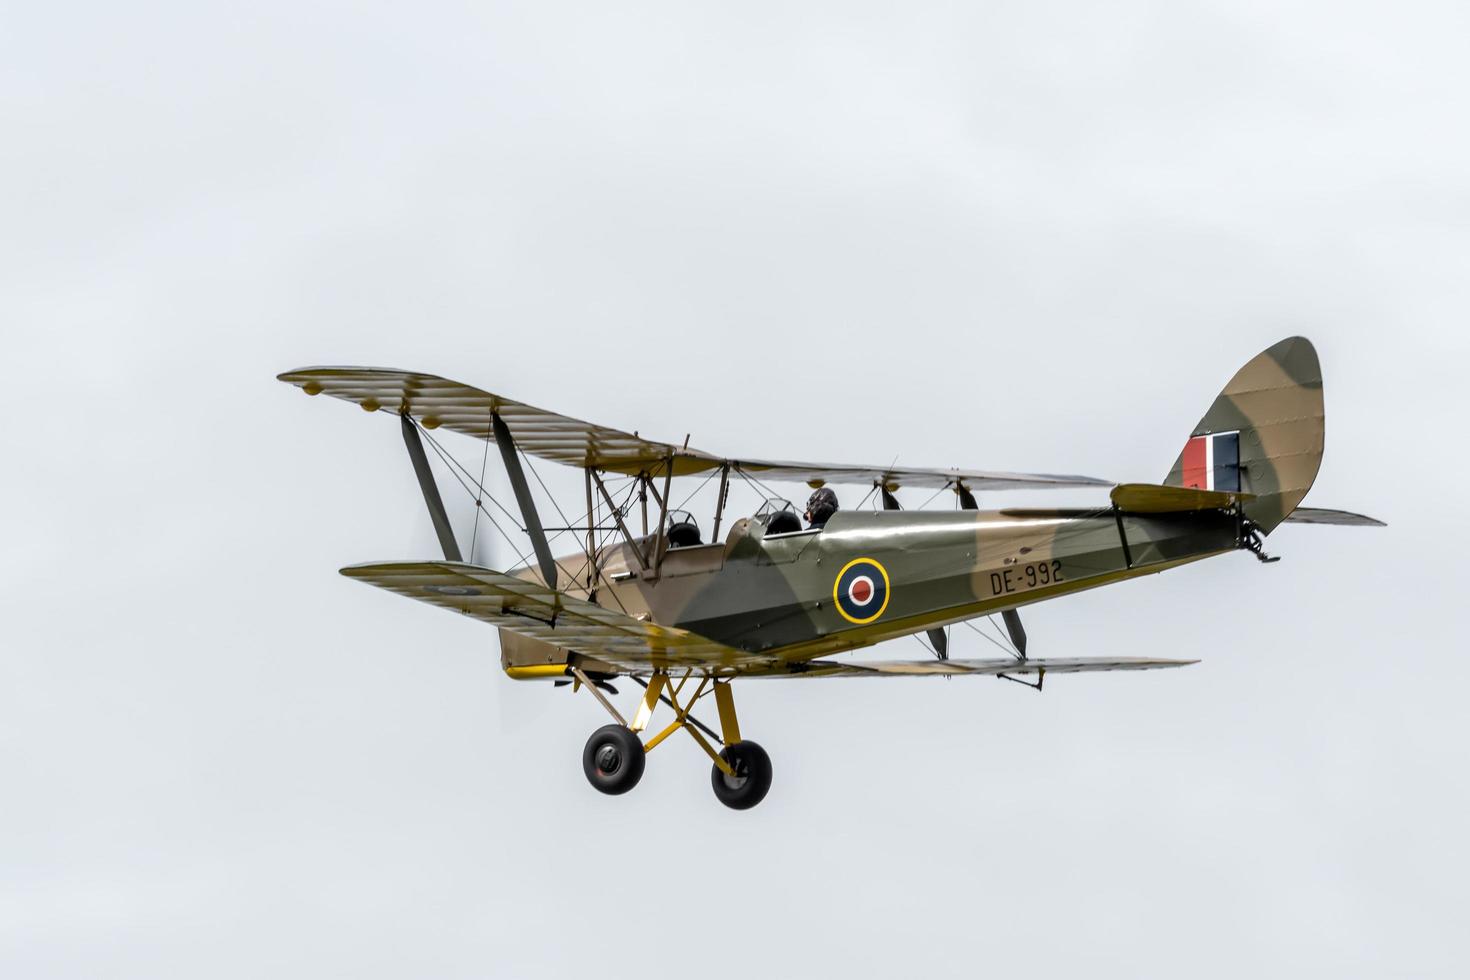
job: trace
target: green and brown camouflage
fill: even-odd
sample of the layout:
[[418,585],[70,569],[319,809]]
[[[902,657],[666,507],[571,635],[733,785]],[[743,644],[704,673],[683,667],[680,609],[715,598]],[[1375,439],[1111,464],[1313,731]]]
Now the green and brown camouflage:
[[[1325,429],[1321,368],[1315,347],[1304,337],[1291,337],[1276,344],[1245,364],[1233,377],[1192,432],[1191,437],[1226,432],[1239,432],[1239,490],[1255,497],[1244,504],[1245,515],[1264,533],[1268,533],[1293,513],[1311,488],[1321,464]],[[1183,452],[1163,482],[1170,486],[1185,486]]]
[[[822,530],[769,535],[764,524],[752,519],[737,520],[725,542],[671,550],[665,557],[657,581],[641,571],[629,544],[619,543],[606,558],[600,588],[576,587],[564,591],[663,625],[672,625],[747,652],[768,653],[795,666],[805,661],[1146,574],[1237,548],[1240,521],[1228,512],[1194,512],[1182,515],[1115,514],[1110,510],[1068,511],[839,511]],[[860,624],[843,614],[834,591],[841,571],[862,558],[887,572],[886,605],[873,622]],[[566,662],[566,650],[502,630],[502,659],[505,667]],[[569,571],[582,561],[580,554],[560,562]],[[613,666],[588,662],[588,669],[616,672]]]
[[[976,509],[972,490],[1110,485],[1087,477],[800,463],[732,459],[573,419],[433,375],[374,368],[306,368],[279,376],[310,394],[326,393],[372,411],[398,413],[417,468],[423,462],[414,425],[500,442],[507,467],[517,467],[513,449],[585,469],[590,511],[595,484],[612,511],[601,474],[632,476],[658,501],[666,500],[671,477],[719,472],[723,483],[734,472],[823,486],[829,483],[867,484],[895,508],[890,492],[901,485],[951,489],[958,495],[959,511],[841,510],[822,527],[803,529],[793,512],[769,509],[735,521],[722,541],[702,545],[661,534],[634,538],[614,511],[622,537],[597,545],[590,526],[588,550],[553,560],[542,535],[537,566],[506,575],[461,563],[430,476],[424,490],[449,561],[355,566],[343,574],[488,621],[501,628],[503,666],[513,678],[549,678],[569,664],[608,674],[646,669],[683,651],[685,661],[760,675],[811,671],[817,658],[948,625],[1239,550],[1264,558],[1260,539],[1295,512],[1317,474],[1323,447],[1322,379],[1317,354],[1308,340],[1293,336],[1269,348],[1240,368],[1194,429],[1163,483],[1113,485],[1107,505],[1085,509]],[[1377,523],[1357,515],[1315,510],[1294,519],[1315,523]],[[557,626],[558,610],[576,604],[579,627]]]
[[[1274,345],[1240,369],[1189,436],[1239,432],[1240,492],[1127,485],[1115,488],[1110,507],[1072,510],[840,511],[821,529],[771,533],[771,514],[737,520],[723,542],[665,550],[657,572],[644,570],[634,551],[665,546],[646,538],[616,544],[599,555],[600,573],[563,590],[606,607],[694,633],[748,653],[767,653],[793,672],[817,658],[1167,569],[1248,547],[1259,548],[1253,532],[1269,532],[1290,514],[1309,489],[1322,457],[1322,387],[1318,360],[1310,342],[1298,336]],[[883,608],[871,619],[845,614],[837,590],[841,574],[854,561],[869,562],[885,581]],[[502,630],[504,667],[566,662],[566,650]],[[588,566],[581,553],[560,560],[564,581]],[[1183,488],[1183,453],[1165,480],[1166,487]],[[615,666],[588,662],[588,668],[615,672]]]
[[[1182,667],[1195,661],[1141,657],[1029,658],[1016,608],[1243,549],[1265,562],[1262,538],[1284,521],[1376,525],[1358,514],[1299,508],[1319,469],[1324,431],[1321,375],[1316,352],[1304,338],[1289,338],[1257,356],[1238,371],[1192,432],[1163,483],[1112,485],[1107,504],[1086,509],[978,509],[975,490],[1094,486],[1105,482],[1076,476],[778,462],[723,457],[573,419],[436,376],[385,368],[311,367],[279,376],[304,390],[395,414],[445,559],[377,562],[341,569],[350,578],[493,625],[500,631],[503,669],[513,679],[545,679],[590,690],[616,722],[594,731],[582,753],[583,770],[594,789],[616,796],[639,782],[646,754],[676,731],[686,731],[712,761],[711,785],[721,802],[737,810],[755,806],[770,788],[772,768],[764,749],[742,736],[730,683],[738,677],[996,676],[1040,689],[1047,674]],[[497,445],[535,560],[510,574],[463,561],[422,443],[427,437],[449,465],[458,466],[427,433],[440,426]],[[838,511],[831,516],[813,499],[807,528],[785,501],[768,500],[755,515],[734,521],[724,539],[702,544],[694,522],[667,510],[674,476],[720,475],[714,527],[721,525],[730,477],[756,474],[822,489],[829,483],[867,485],[885,509]],[[560,531],[585,533],[585,551],[555,558],[521,461],[522,454],[570,464],[583,470],[587,516]],[[949,660],[947,625],[1001,612],[1015,656]],[[896,661],[832,657],[839,653],[918,633],[927,633],[936,659]],[[958,511],[902,511],[893,492],[903,486],[953,490]],[[630,722],[606,697],[612,676],[631,676],[644,688]],[[718,710],[718,732],[690,713],[707,695]],[[634,478],[620,506],[604,484],[609,473]],[[643,735],[657,706],[667,703],[675,718],[656,734]],[[636,490],[642,538],[627,527]]]

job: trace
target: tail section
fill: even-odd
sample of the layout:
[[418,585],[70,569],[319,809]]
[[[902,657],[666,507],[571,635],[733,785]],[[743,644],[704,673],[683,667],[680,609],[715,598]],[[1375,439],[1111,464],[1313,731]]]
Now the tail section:
[[1325,430],[1321,372],[1316,350],[1305,337],[1292,337],[1277,343],[1245,364],[1233,377],[1198,424],[1163,483],[1168,486],[1251,495],[1242,506],[1246,516],[1266,534],[1291,515],[1310,489],[1321,463]]

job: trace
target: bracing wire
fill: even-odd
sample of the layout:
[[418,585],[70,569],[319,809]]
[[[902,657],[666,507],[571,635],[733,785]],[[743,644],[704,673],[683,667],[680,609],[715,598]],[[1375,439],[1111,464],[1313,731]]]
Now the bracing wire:
[[718,470],[711,470],[701,482],[675,507],[670,508],[670,511],[684,509],[691,499],[708,484]]
[[998,641],[978,628],[971,621],[964,621],[964,625],[999,649],[1008,656],[1014,659],[1020,660],[1018,655],[1014,650]]
[[[470,483],[474,483],[483,497],[493,503],[514,526],[520,527],[520,518],[511,512],[496,498],[486,490],[483,484],[483,478],[477,482],[472,474],[451,454],[428,433],[423,433],[439,455],[451,468],[451,472],[458,469]],[[547,496],[552,502],[564,522],[564,529],[556,532],[548,538],[548,544],[555,541],[560,537],[569,532],[565,529],[573,526],[572,522],[568,521],[556,502],[547,489]],[[470,491],[464,480],[459,480],[471,497],[475,497],[474,491]],[[528,564],[528,560],[522,552],[516,551],[523,564]],[[545,491],[545,484],[540,479],[539,474],[535,475]],[[477,499],[477,510],[483,509]],[[486,510],[486,518],[490,519],[490,514]],[[488,441],[485,449],[488,454]]]
[[[430,444],[451,469],[461,471],[470,482],[475,482],[473,475],[446,450],[439,443],[432,435],[420,427]],[[484,497],[494,504],[513,525],[519,526],[519,518],[513,514],[480,484],[479,488]],[[474,494],[461,479],[461,484],[473,498]],[[487,519],[490,513],[486,511]]]
[[[477,511],[484,511],[486,517],[501,535],[516,554],[521,564],[529,565],[529,560],[516,544],[514,540],[500,525],[483,505],[465,481],[456,471],[456,467],[462,469],[459,464],[446,454],[436,441],[430,438],[430,445],[450,469],[451,474],[476,504]],[[491,495],[485,494],[492,502],[500,506]],[[480,486],[482,493],[484,488]]]
[[[530,567],[530,558],[522,552],[511,537],[484,507],[481,497],[488,499],[493,503],[514,523],[515,517],[484,488],[483,475],[478,483],[465,467],[436,441],[430,437],[430,443],[440,457],[450,468],[451,473],[470,497],[475,501],[477,521],[480,512],[484,511],[486,517],[516,553],[519,562],[505,571],[509,571],[522,567]],[[479,490],[482,496],[478,497],[456,470],[462,471]],[[574,580],[586,570],[590,559],[586,559],[572,576]],[[566,531],[559,532],[549,540],[553,541]],[[565,566],[558,560],[557,566],[566,572]],[[473,560],[473,545],[472,543],[471,560]],[[488,440],[485,452],[488,456]],[[566,520],[558,507],[558,513]],[[544,490],[546,485],[542,484]],[[571,526],[569,521],[567,527]]]
[[[996,622],[993,614],[985,617],[986,621],[990,626],[1002,643],[1014,650],[1014,644],[1009,638],[1008,633],[1003,633],[1001,627]],[[1015,651],[1019,656],[1019,650]]]
[[772,498],[784,500],[786,499],[764,484],[751,474],[746,474],[742,468],[736,466],[735,471],[757,488],[759,492],[764,494],[768,500]]
[[917,509],[922,510],[934,501],[942,493],[949,489],[947,485],[940,488],[920,505]]
[[520,454],[526,465],[530,470],[546,496],[551,502],[562,521],[563,527],[571,527],[572,523],[562,511],[555,497],[547,487],[532,463],[528,454],[521,450]]

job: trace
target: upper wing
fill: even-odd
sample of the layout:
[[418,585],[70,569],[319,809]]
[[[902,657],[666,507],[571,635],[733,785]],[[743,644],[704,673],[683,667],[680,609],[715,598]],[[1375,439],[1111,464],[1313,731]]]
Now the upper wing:
[[456,611],[495,626],[600,660],[624,671],[650,670],[654,667],[734,667],[772,664],[770,655],[754,655],[677,628],[661,626],[569,596],[541,584],[469,564],[444,561],[365,563],[341,569],[341,574],[411,598]]
[[1110,482],[1087,477],[943,469],[835,465],[727,458],[563,416],[437,376],[401,370],[351,367],[314,367],[285,372],[277,377],[313,395],[322,393],[358,404],[366,410],[412,415],[428,429],[441,427],[480,439],[491,439],[491,413],[501,416],[520,450],[560,463],[631,475],[661,473],[666,462],[671,460],[674,475],[701,473],[728,465],[739,471],[819,486],[826,483],[882,484],[891,490],[903,486],[941,488],[960,485],[972,491],[1077,486],[1106,486]]
[[745,472],[780,480],[799,481],[817,487],[827,483],[880,485],[894,491],[902,486],[932,488],[963,487],[969,490],[1009,490],[1111,485],[1111,481],[1076,475],[1032,474],[935,468],[888,467],[753,460],[730,460],[733,466]]
[[1318,524],[1352,526],[1386,526],[1385,523],[1364,515],[1336,510],[1298,507],[1284,521],[1288,523]]
[[693,473],[720,466],[720,460],[707,454],[560,415],[433,375],[390,369],[346,367],[314,367],[285,372],[277,377],[313,395],[322,393],[358,404],[366,410],[413,415],[428,429],[441,427],[480,439],[493,439],[491,416],[497,413],[505,422],[519,448],[535,456],[579,467],[591,467],[632,475],[655,470],[664,460],[675,457],[675,474]]

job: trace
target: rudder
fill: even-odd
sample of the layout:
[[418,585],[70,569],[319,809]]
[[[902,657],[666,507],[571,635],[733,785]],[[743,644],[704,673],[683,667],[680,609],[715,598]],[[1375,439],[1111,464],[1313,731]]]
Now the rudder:
[[1267,534],[1290,515],[1307,494],[1321,465],[1325,429],[1321,369],[1315,348],[1305,337],[1290,337],[1274,345],[1242,366],[1198,423],[1163,483],[1168,486],[1248,493],[1255,497],[1242,505],[1245,515]]

